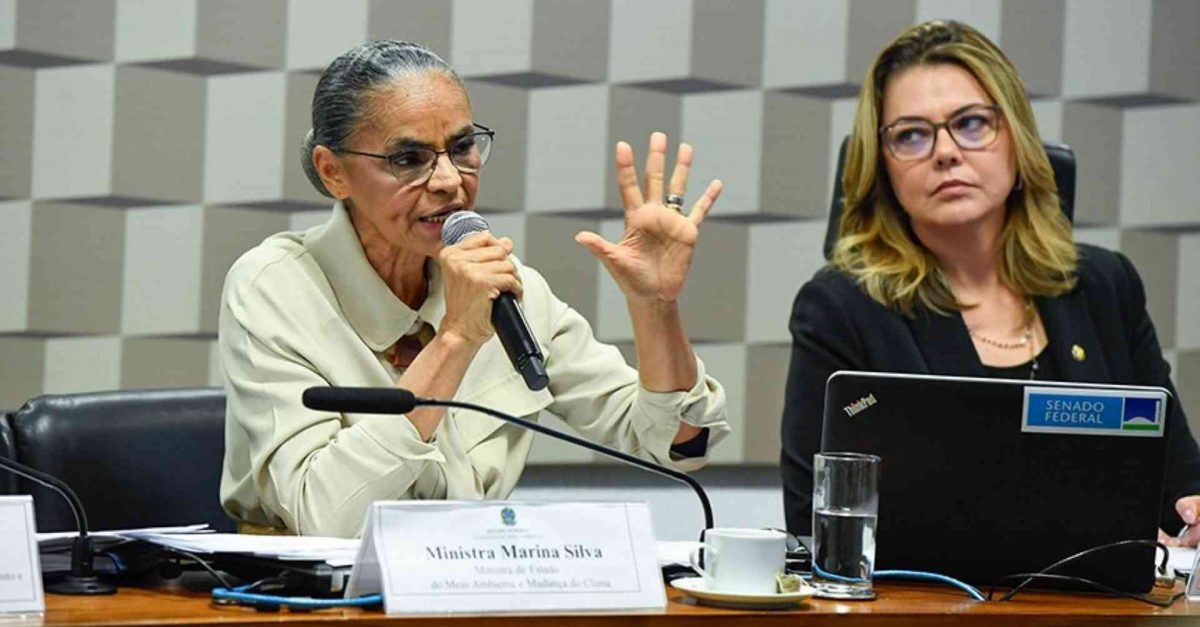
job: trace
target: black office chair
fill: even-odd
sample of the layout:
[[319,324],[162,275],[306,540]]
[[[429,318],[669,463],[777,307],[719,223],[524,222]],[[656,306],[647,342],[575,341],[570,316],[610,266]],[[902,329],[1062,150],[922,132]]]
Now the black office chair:
[[[1068,220],[1073,222],[1076,170],[1075,155],[1070,147],[1062,143],[1046,142],[1043,145],[1052,167],[1059,192],[1061,208]],[[823,250],[825,258],[830,259],[838,234],[839,224],[843,208],[843,195],[842,180],[849,136],[841,144],[839,151],[826,236]]]
[[[10,412],[4,411],[0,413],[0,456],[12,460],[16,460],[14,437],[10,422],[11,418]],[[16,476],[0,468],[0,495],[9,495],[16,494]]]
[[[139,390],[40,396],[29,401],[11,417],[17,460],[66,481],[79,496],[93,530],[204,523],[222,531],[235,531],[235,526],[220,507],[218,492],[223,463],[225,395],[219,388]],[[34,495],[38,531],[74,530],[75,521],[64,499],[45,488],[21,479],[18,490]]]

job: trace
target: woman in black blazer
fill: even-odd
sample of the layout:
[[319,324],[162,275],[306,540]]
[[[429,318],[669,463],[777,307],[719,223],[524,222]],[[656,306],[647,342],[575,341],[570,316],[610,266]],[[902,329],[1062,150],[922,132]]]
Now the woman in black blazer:
[[[1011,63],[993,43],[969,26],[954,22],[930,22],[909,28],[879,55],[864,81],[845,165],[845,207],[831,263],[804,286],[796,297],[790,322],[793,344],[782,425],[782,467],[787,528],[794,533],[811,533],[812,456],[820,449],[825,379],[837,369],[1154,385],[1174,390],[1145,303],[1143,284],[1131,263],[1121,254],[1073,242],[1070,224],[1061,212],[1051,167],[1041,145],[1027,95]],[[1161,526],[1171,530],[1200,521],[1200,451],[1178,402],[1169,416],[1168,468]],[[1200,524],[1183,536],[1183,544],[1195,545],[1200,536]],[[1160,540],[1177,541],[1160,532]]]

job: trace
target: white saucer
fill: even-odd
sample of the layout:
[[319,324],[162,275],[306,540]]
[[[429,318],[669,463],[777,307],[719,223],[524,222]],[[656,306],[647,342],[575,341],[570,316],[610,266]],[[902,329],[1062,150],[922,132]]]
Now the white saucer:
[[672,586],[701,602],[726,606],[754,609],[764,609],[789,607],[806,600],[813,596],[816,592],[813,587],[806,585],[796,592],[767,594],[724,592],[716,590],[706,590],[703,577],[686,577],[671,581]]

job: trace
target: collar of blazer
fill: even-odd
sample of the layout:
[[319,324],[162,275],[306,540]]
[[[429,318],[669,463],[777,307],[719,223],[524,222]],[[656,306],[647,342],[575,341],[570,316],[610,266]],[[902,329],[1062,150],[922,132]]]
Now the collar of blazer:
[[[1084,294],[1078,287],[1069,293],[1051,298],[1039,297],[1034,299],[1045,328],[1049,343],[1048,348],[1062,377],[1070,381],[1105,383],[1112,381]],[[946,317],[920,308],[914,317],[906,319],[931,374],[983,377],[987,374],[972,342],[962,316],[956,312]],[[1084,360],[1076,360],[1072,350],[1077,346],[1083,349]]]

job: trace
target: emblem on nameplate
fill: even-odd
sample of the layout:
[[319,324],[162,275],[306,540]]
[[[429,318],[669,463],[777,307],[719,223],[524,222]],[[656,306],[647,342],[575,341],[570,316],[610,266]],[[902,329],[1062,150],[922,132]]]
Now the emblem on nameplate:
[[504,507],[501,511],[501,518],[504,525],[509,526],[514,526],[516,523],[516,516],[514,510],[509,507]]

